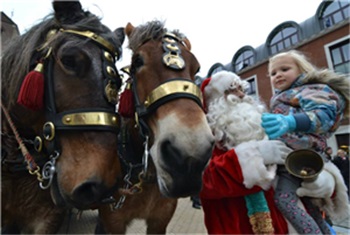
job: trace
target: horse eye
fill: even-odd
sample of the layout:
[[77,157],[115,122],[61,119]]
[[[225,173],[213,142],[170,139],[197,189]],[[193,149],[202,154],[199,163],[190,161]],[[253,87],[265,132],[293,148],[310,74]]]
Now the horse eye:
[[75,70],[75,69],[77,66],[76,61],[74,57],[75,56],[65,56],[61,58],[61,61],[65,68],[69,70]]
[[140,56],[135,56],[132,62],[131,72],[134,73],[141,67],[144,65],[144,62],[142,57]]
[[62,57],[60,59],[62,64],[66,70],[73,73],[77,76],[81,77],[85,75],[88,71],[88,69],[91,63],[91,61],[87,55],[81,51],[79,50],[74,50],[74,49],[66,53],[63,53]]

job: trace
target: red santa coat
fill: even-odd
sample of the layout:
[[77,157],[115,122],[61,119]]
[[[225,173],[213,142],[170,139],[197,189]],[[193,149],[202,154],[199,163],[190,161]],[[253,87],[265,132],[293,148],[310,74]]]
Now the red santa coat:
[[[209,234],[253,234],[247,213],[246,203],[244,197],[246,195],[255,193],[263,189],[257,186],[250,189],[246,188],[243,183],[244,178],[242,172],[241,167],[234,149],[225,152],[217,148],[215,148],[210,162],[203,175],[203,188],[200,194],[203,209],[205,216],[205,224]],[[265,195],[272,217],[275,234],[288,234],[288,229],[287,224],[283,216],[276,207],[273,200],[274,191],[272,187],[267,191],[265,191]]]

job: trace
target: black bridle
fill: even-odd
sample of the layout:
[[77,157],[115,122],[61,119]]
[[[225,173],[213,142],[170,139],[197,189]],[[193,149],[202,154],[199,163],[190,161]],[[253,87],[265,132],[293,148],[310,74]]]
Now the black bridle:
[[81,31],[60,29],[59,32],[73,34],[79,37],[87,38],[98,45],[101,49],[101,58],[103,62],[103,69],[104,96],[110,104],[110,108],[94,108],[74,109],[62,112],[57,112],[55,93],[55,86],[53,77],[54,67],[54,59],[51,55],[51,48],[43,48],[48,51],[44,59],[45,65],[44,78],[45,76],[45,113],[46,121],[43,127],[43,131],[42,136],[35,137],[35,148],[39,153],[44,147],[43,141],[47,142],[45,150],[49,156],[50,160],[46,162],[42,170],[42,178],[49,182],[40,182],[40,187],[46,189],[50,186],[55,173],[55,164],[58,157],[60,156],[61,150],[58,138],[55,132],[66,131],[106,131],[114,133],[117,135],[120,129],[120,118],[115,109],[115,104],[113,101],[117,100],[118,91],[121,85],[121,81],[115,65],[115,56],[118,57],[118,53],[114,46],[107,40],[91,31]]
[[[142,184],[149,180],[147,176],[149,152],[149,139],[150,129],[147,123],[147,119],[157,108],[170,101],[181,98],[186,98],[194,100],[202,108],[202,97],[201,92],[197,85],[191,80],[184,78],[172,78],[167,80],[158,86],[147,95],[145,101],[141,102],[137,91],[137,78],[134,71],[129,70],[135,66],[132,64],[129,68],[124,67],[123,71],[131,76],[131,86],[135,111],[135,118],[136,126],[139,128],[140,136],[143,142],[143,153],[141,162],[133,163],[135,156],[128,156],[134,154],[134,148],[132,140],[122,126],[122,135],[120,139],[121,145],[120,149],[121,157],[126,168],[125,170],[126,174],[124,178],[125,184],[123,189],[121,192],[125,191],[129,193],[122,194],[118,202],[114,201],[113,209],[118,209],[122,207],[127,195],[138,193],[142,191]],[[162,62],[169,68],[175,70],[181,70],[185,68],[185,62],[182,57],[180,48],[178,44],[183,42],[175,35],[170,33],[165,33],[162,38],[162,45],[164,52]],[[138,176],[138,183],[133,184],[130,180],[135,174]],[[140,167],[140,171],[134,170]],[[147,41],[142,44],[143,46]]]
[[[146,118],[158,108],[169,101],[181,98],[186,98],[194,100],[202,108],[202,95],[198,86],[191,80],[184,78],[172,78],[167,80],[150,92],[143,103],[141,102],[137,92],[137,78],[133,72],[131,72],[132,84],[132,90],[135,103],[135,116],[137,124],[140,126],[140,132],[143,137],[149,136],[150,131],[147,123]],[[181,50],[178,44],[184,42],[175,35],[171,33],[165,33],[162,38],[162,45],[164,52],[162,62],[171,69],[176,70],[183,70],[185,67],[185,62],[181,55]]]

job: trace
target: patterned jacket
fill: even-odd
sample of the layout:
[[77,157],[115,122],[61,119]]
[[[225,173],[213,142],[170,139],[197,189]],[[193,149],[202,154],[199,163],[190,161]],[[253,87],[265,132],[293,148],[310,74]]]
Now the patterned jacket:
[[271,113],[289,114],[293,114],[296,120],[297,127],[294,132],[283,135],[280,139],[293,149],[307,148],[311,148],[317,151],[323,151],[327,145],[326,140],[339,126],[344,114],[348,116],[349,108],[349,80],[347,77],[324,70],[311,73],[299,76],[289,89],[275,94],[271,99],[270,105]]

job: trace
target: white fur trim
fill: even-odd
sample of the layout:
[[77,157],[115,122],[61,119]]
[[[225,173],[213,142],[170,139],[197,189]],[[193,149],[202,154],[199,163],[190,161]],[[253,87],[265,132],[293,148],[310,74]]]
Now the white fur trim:
[[313,203],[323,210],[329,215],[332,220],[337,221],[341,221],[349,216],[350,210],[348,201],[347,188],[344,182],[344,180],[338,168],[331,162],[327,162],[324,166],[324,170],[328,172],[334,177],[335,183],[335,198],[312,199]]
[[266,190],[270,187],[273,180],[276,174],[276,166],[268,167],[264,166],[264,160],[261,156],[260,153],[255,146],[256,146],[256,141],[250,141],[238,145],[235,149],[236,154],[242,171],[243,179],[243,183],[246,188],[251,188],[255,185],[259,186]]

